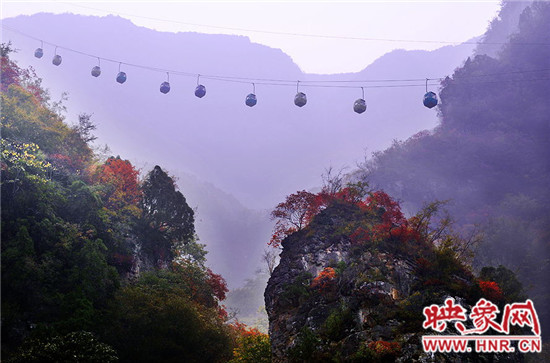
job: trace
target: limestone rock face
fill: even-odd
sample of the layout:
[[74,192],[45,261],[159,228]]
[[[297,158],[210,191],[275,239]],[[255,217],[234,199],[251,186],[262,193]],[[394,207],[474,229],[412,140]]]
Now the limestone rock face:
[[[445,297],[451,296],[468,308],[467,302],[458,295],[461,288],[470,295],[474,276],[455,271],[449,282],[462,286],[457,289],[447,289],[445,284],[439,288],[425,284],[425,277],[421,276],[418,260],[410,255],[393,253],[382,248],[355,245],[349,235],[349,228],[358,214],[355,206],[340,204],[331,206],[316,216],[308,227],[287,237],[284,241],[280,262],[269,279],[265,294],[266,309],[269,317],[269,331],[274,362],[311,362],[334,361],[338,362],[387,361],[432,361],[443,358],[423,353],[420,336],[431,333],[422,328],[422,308],[433,303],[443,304]],[[474,361],[475,357],[469,354],[447,354],[443,359],[449,361]],[[374,346],[375,342],[383,342],[394,350],[387,354],[377,350]],[[425,292],[423,286],[429,287]]]

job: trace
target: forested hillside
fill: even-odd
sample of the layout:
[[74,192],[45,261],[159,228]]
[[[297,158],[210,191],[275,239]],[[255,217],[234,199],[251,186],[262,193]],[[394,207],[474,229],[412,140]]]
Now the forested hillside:
[[9,362],[50,362],[67,361],[110,362],[118,359],[129,362],[174,361],[227,361],[237,356],[244,338],[266,346],[265,336],[240,324],[230,325],[223,304],[227,288],[223,278],[205,267],[205,251],[195,236],[194,213],[170,176],[159,165],[143,175],[129,161],[119,157],[100,158],[90,146],[95,126],[89,115],[81,114],[76,126],[70,127],[63,120],[63,104],[51,100],[32,69],[22,69],[10,59],[11,44],[3,44],[1,90],[2,112],[2,191],[2,358]]
[[[476,266],[502,264],[517,271],[520,278],[537,304],[544,327],[549,323],[550,271],[550,112],[550,90],[550,4],[546,2],[535,2],[521,13],[518,32],[509,38],[509,43],[502,47],[495,58],[483,54],[469,59],[442,83],[440,92],[439,125],[433,130],[420,133],[405,141],[397,141],[387,150],[377,153],[354,175],[362,180],[368,180],[374,187],[381,188],[400,200],[408,212],[419,210],[423,204],[436,200],[448,200],[447,208],[461,226],[462,232],[469,234],[481,232],[484,241],[476,247]],[[496,20],[489,41],[496,39],[499,26]],[[507,12],[501,13],[501,22],[505,24]]]

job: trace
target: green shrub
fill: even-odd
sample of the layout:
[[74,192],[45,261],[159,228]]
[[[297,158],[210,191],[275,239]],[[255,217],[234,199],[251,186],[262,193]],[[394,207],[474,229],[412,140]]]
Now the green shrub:
[[20,348],[17,354],[7,362],[14,363],[41,362],[76,362],[89,363],[94,362],[101,363],[118,361],[117,355],[114,349],[110,346],[97,340],[92,333],[82,331],[72,332],[64,336],[51,336],[43,338],[32,338],[27,340]]
[[329,339],[333,341],[337,341],[341,339],[345,336],[346,328],[354,326],[354,322],[352,312],[347,306],[343,305],[333,311],[328,317],[323,325],[322,331]]
[[314,362],[317,349],[321,346],[321,341],[320,337],[316,334],[309,328],[304,326],[300,332],[296,343],[289,351],[289,357],[291,362]]

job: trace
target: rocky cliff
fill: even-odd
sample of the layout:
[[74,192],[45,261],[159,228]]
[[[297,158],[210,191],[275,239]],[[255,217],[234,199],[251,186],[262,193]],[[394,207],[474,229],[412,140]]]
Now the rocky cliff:
[[[403,219],[401,227],[394,225],[389,233],[376,235],[387,216],[384,207],[362,208],[351,203],[334,203],[315,217],[308,227],[289,236],[284,240],[280,263],[272,274],[265,292],[266,307],[269,317],[269,331],[274,362],[371,361],[472,361],[480,359],[471,354],[433,356],[422,351],[421,336],[430,333],[422,328],[423,317],[422,308],[433,303],[440,305],[449,296],[466,306],[481,297],[482,293],[473,275],[453,254],[450,248],[433,248],[425,241],[427,235],[415,234],[412,223]],[[506,357],[514,360],[518,357]]]

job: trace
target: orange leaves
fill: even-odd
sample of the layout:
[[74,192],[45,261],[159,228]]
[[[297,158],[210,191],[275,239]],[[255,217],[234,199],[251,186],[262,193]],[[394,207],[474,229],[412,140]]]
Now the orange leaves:
[[282,220],[278,220],[275,225],[272,237],[268,243],[268,245],[275,248],[279,247],[283,239],[289,235],[297,231],[296,227],[288,226],[288,222]]
[[345,187],[333,194],[325,194],[328,199],[338,200],[350,203],[355,204],[363,208],[365,204],[363,200],[364,194],[364,190],[353,187]]
[[269,340],[269,336],[260,332],[258,329],[249,327],[237,321],[231,325],[236,336],[236,346],[233,351],[233,358],[229,363],[243,363],[247,362],[264,363],[271,362],[271,350]]
[[483,297],[494,302],[498,302],[503,300],[503,293],[501,289],[496,282],[490,281],[486,281],[480,280],[479,283],[478,283],[481,289]]
[[335,270],[331,267],[326,267],[319,273],[317,277],[314,278],[311,285],[313,288],[317,288],[321,291],[326,290],[330,287],[331,287],[336,277],[336,274]]
[[238,321],[234,322],[236,323],[231,324],[231,326],[234,331],[237,335],[245,337],[250,336],[251,336],[266,335],[262,333],[255,327],[250,327],[245,324]]
[[105,204],[110,210],[118,210],[130,205],[135,205],[139,202],[141,195],[141,191],[139,187],[138,177],[139,173],[128,160],[123,160],[119,158],[110,157],[103,165],[97,168],[96,175],[97,182],[108,185],[109,189],[104,191],[103,195]]
[[380,340],[378,341],[369,342],[368,347],[378,355],[381,356],[394,355],[398,355],[401,350],[400,344],[397,342],[389,342]]

